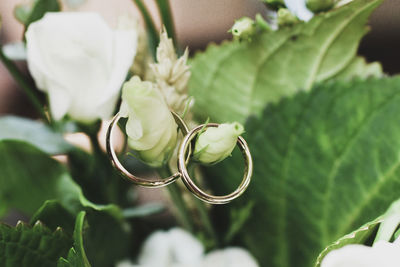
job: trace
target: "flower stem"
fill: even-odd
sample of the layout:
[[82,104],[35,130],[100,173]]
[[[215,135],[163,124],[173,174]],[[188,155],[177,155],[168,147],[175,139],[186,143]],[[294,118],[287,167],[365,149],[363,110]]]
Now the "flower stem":
[[9,59],[6,56],[3,52],[2,46],[0,44],[0,59],[11,75],[12,76],[19,86],[25,93],[31,102],[33,106],[38,112],[43,119],[47,122],[49,122],[49,120],[44,111],[43,106],[41,102],[36,95],[33,90],[29,83],[27,82],[26,78],[21,72],[15,64]]
[[[194,233],[195,228],[193,220],[189,210],[182,196],[182,194],[179,187],[177,183],[176,182],[167,186],[168,191],[171,198],[173,202],[176,206],[176,210],[178,211],[178,217],[181,223],[184,228],[192,233]],[[160,175],[164,177],[170,176],[171,174],[170,170],[167,168],[162,168],[158,170]]]
[[152,18],[146,7],[142,1],[143,0],[134,0],[135,3],[142,15],[146,25],[147,30],[149,47],[152,54],[154,60],[156,57],[156,49],[158,45],[159,41],[159,35]]
[[[205,203],[198,199],[194,197],[193,197],[197,209],[199,213],[200,219],[209,237],[213,239],[213,240],[218,247],[219,244],[219,240],[214,227]],[[197,183],[194,173],[194,169],[191,165],[189,168],[189,172],[191,173],[191,176],[195,183]]]
[[170,38],[171,37],[172,39],[175,47],[178,48],[177,40],[176,35],[174,24],[174,22],[170,6],[169,0],[158,0],[156,1],[160,15],[160,16]]

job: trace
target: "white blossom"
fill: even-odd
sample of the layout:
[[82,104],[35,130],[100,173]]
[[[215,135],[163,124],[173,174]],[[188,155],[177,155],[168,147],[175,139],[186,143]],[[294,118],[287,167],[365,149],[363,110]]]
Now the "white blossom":
[[179,228],[174,228],[168,231],[158,231],[150,235],[144,243],[139,256],[137,265],[126,260],[118,263],[116,267],[259,267],[256,261],[245,249],[233,247],[212,251],[206,255],[204,252],[204,248],[200,241],[189,233]]
[[58,12],[56,13],[48,13],[41,19],[31,24],[26,32],[28,66],[38,88],[48,94],[51,113],[54,119],[59,120],[67,114],[73,119],[85,123],[90,123],[100,118],[109,118],[114,110],[119,94],[121,86],[125,79],[136,52],[137,40],[137,34],[133,24],[129,25],[125,22],[122,28],[112,30],[106,23],[101,16],[95,13],[73,12]]

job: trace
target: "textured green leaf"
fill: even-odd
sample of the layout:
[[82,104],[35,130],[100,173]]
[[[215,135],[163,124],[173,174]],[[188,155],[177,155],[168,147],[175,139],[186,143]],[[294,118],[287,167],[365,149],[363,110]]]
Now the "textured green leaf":
[[316,262],[315,267],[319,267],[323,259],[330,251],[335,250],[350,244],[365,244],[366,241],[374,237],[379,226],[382,221],[381,216],[373,221],[367,223],[358,229],[349,234],[344,236],[333,243],[327,247],[322,251],[318,257]]
[[[278,104],[268,106],[260,119],[253,117],[246,125],[246,135],[254,160],[254,172],[252,184],[239,202],[254,201],[253,215],[242,229],[240,236],[245,245],[259,260],[262,266],[312,266],[318,255],[326,246],[365,223],[381,215],[392,202],[397,199],[400,186],[400,77],[375,80],[358,81],[349,83],[328,83],[317,87],[309,93],[301,93],[291,98],[286,98]],[[213,184],[217,194],[235,189],[241,178],[243,160],[234,153],[234,156],[209,171],[209,182]],[[220,209],[234,209],[236,205],[228,205]]]
[[61,154],[71,150],[73,147],[68,143],[64,140],[62,135],[51,130],[48,126],[41,122],[23,118],[12,116],[6,116],[0,118],[0,141],[9,139],[16,140],[24,141],[30,143],[45,152],[51,154]]
[[189,91],[196,98],[194,110],[198,119],[203,120],[208,117],[217,122],[234,121],[244,122],[248,115],[253,114],[260,115],[266,103],[277,102],[281,97],[292,95],[301,90],[308,90],[316,83],[333,78],[350,64],[354,59],[360,39],[365,33],[367,29],[365,25],[369,15],[381,2],[381,0],[356,0],[347,5],[316,16],[307,23],[298,23],[291,27],[284,27],[278,30],[262,34],[249,43],[226,42],[219,46],[213,45],[209,46],[205,53],[198,53],[191,63],[192,76],[190,80]]
[[0,266],[9,267],[55,267],[59,257],[67,254],[68,250],[71,246],[71,241],[63,232],[60,228],[53,232],[38,221],[32,228],[26,224],[18,223],[16,227],[11,227],[4,224],[0,224]]
[[61,257],[58,262],[57,267],[89,267],[91,266],[87,258],[85,250],[83,243],[83,235],[84,230],[87,226],[85,223],[85,217],[86,213],[83,211],[78,214],[76,220],[74,232],[74,245],[70,250],[66,259]]

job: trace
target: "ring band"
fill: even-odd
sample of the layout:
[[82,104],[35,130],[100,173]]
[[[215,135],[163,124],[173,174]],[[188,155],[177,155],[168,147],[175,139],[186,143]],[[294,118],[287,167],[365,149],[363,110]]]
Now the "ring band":
[[[166,178],[160,179],[153,179],[151,180],[142,178],[134,175],[127,170],[125,168],[121,163],[118,158],[115,152],[112,139],[112,133],[113,129],[120,119],[121,117],[119,113],[117,113],[112,120],[108,128],[106,138],[106,145],[107,153],[111,161],[113,166],[118,170],[121,175],[136,184],[141,186],[148,187],[154,187],[152,188],[162,187],[170,184],[182,176],[179,172],[178,172]],[[187,126],[179,115],[172,111],[171,112],[179,128],[184,136],[187,134],[188,130]]]
[[253,163],[250,151],[248,146],[245,140],[240,136],[238,137],[237,144],[241,150],[243,156],[245,161],[244,175],[241,183],[237,189],[233,192],[227,195],[221,196],[210,195],[199,188],[193,181],[190,177],[187,170],[185,156],[189,147],[191,142],[200,130],[201,131],[204,127],[218,127],[219,124],[214,123],[210,123],[205,125],[200,125],[195,128],[188,133],[184,138],[179,148],[178,155],[178,169],[182,177],[182,179],[187,188],[199,199],[211,204],[225,204],[235,199],[244,193],[250,183],[253,169]]

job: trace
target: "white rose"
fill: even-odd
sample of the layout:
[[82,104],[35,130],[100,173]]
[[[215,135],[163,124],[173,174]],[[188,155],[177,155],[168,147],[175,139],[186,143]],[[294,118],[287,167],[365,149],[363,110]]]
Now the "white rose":
[[229,248],[218,250],[213,251],[207,254],[202,263],[202,267],[244,267],[242,266],[251,267],[258,267],[258,264],[254,258],[250,253],[245,250],[241,248],[232,247]]
[[171,155],[175,147],[177,139],[177,125],[160,91],[156,88],[154,84],[150,82],[142,82],[138,76],[133,76],[131,80],[125,83],[123,87],[122,98],[122,103],[120,113],[122,117],[128,117],[128,121],[126,125],[126,130],[128,137],[128,143],[130,147],[138,152],[141,159],[153,167],[158,167],[167,162]]
[[28,66],[38,88],[48,94],[51,113],[54,119],[59,120],[67,114],[73,119],[85,123],[89,123],[101,118],[107,118],[111,116],[118,98],[121,86],[133,61],[137,44],[137,33],[133,26],[130,28],[125,25],[122,29],[112,30],[106,23],[101,16],[95,13],[59,12],[57,13],[48,13],[40,20],[31,24],[26,32]]
[[352,245],[348,245],[336,250],[331,251],[323,260],[321,264],[321,267],[392,267],[396,267],[400,265],[400,246],[399,241],[392,243],[385,241],[378,241],[371,247],[356,244]]
[[219,125],[217,128],[211,127],[207,128],[204,132],[200,134],[196,141],[195,146],[193,157],[197,161],[208,164],[213,164],[223,160],[231,154],[233,150],[236,145],[237,139],[244,131],[243,126],[239,123],[236,122],[232,123],[227,123]]

